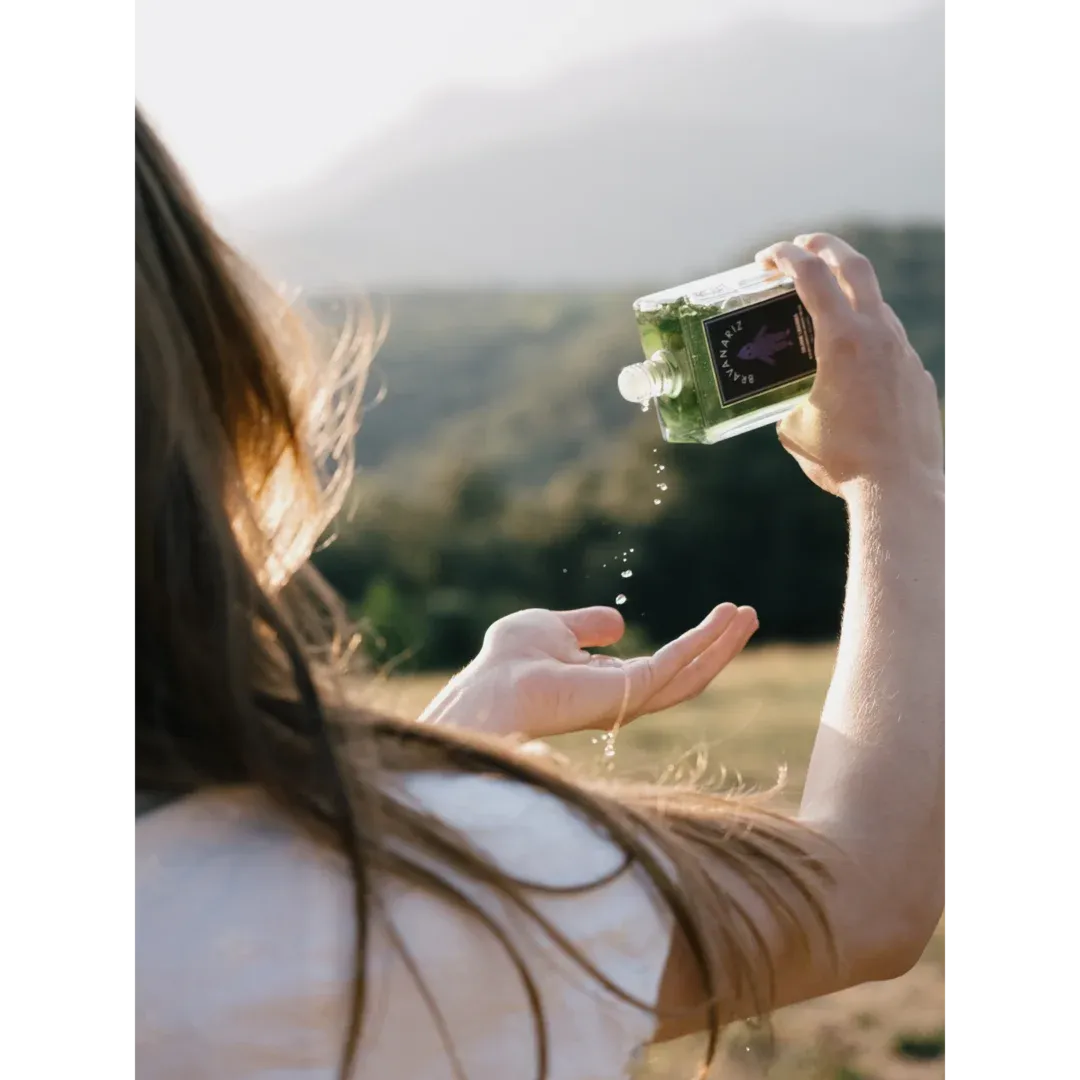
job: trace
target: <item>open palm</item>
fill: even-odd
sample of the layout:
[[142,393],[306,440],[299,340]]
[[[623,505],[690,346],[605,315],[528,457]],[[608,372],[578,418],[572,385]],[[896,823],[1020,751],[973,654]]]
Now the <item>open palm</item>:
[[754,609],[724,604],[712,610],[703,622],[648,656],[624,659],[590,653],[589,649],[612,645],[622,637],[625,628],[621,615],[613,608],[597,607],[565,612],[531,609],[511,614],[490,626],[479,655],[445,687],[421,716],[423,722],[446,723],[535,739],[585,729],[606,729],[645,714],[658,712],[700,694],[745,645],[758,626]]

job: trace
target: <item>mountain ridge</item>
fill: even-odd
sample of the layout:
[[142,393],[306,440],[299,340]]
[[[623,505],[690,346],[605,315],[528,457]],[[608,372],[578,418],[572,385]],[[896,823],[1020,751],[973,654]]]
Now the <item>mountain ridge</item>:
[[236,229],[242,244],[274,274],[315,289],[624,287],[628,281],[686,277],[702,265],[722,265],[750,243],[826,221],[858,217],[882,221],[940,220],[943,213],[943,36],[939,7],[897,23],[857,26],[772,24],[759,18],[717,36],[578,67],[555,80],[504,94],[466,89],[434,102],[379,140],[356,147],[311,185],[263,206]]

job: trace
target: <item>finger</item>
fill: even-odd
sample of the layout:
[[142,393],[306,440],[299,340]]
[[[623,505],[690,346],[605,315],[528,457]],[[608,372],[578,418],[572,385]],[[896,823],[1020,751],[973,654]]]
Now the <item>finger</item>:
[[744,648],[758,628],[759,622],[756,613],[751,607],[740,608],[736,617],[718,639],[688,665],[669,683],[643,705],[640,711],[644,713],[655,713],[691,699],[702,693],[715,678]]
[[555,613],[574,635],[580,648],[604,647],[614,644],[622,638],[625,630],[624,620],[620,613],[612,608],[599,606]]
[[726,603],[713,609],[702,623],[665,645],[650,657],[630,661],[624,666],[631,678],[629,709],[632,714],[638,714],[646,702],[657,695],[689,665],[706,651],[731,625],[740,610],[734,604]]
[[559,719],[559,728],[565,730],[575,730],[584,723],[602,729],[639,715],[643,704],[718,638],[734,618],[737,610],[733,604],[725,604],[713,610],[701,624],[664,647],[651,657],[624,661],[603,655],[591,657],[587,678],[575,681],[573,710]]
[[851,317],[853,310],[851,303],[841,288],[835,275],[821,258],[792,243],[780,242],[760,252],[757,257],[758,262],[767,269],[777,269],[793,279],[796,291],[815,322],[846,321]]
[[865,312],[879,309],[884,302],[876,273],[870,261],[845,241],[826,233],[815,233],[796,237],[795,244],[820,257],[831,269],[856,311]]

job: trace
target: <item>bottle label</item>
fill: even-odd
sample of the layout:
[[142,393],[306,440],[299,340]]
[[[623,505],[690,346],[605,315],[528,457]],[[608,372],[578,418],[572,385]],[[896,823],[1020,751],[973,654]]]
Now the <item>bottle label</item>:
[[795,292],[791,292],[729,313],[704,319],[702,325],[717,376],[720,396],[723,405],[732,405],[802,379],[816,370],[813,324],[811,318]]

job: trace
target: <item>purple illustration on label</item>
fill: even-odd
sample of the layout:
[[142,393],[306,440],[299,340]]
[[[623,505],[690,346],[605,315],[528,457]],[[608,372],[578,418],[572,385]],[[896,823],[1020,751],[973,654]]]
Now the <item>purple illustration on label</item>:
[[769,333],[766,326],[762,326],[753,340],[741,348],[738,353],[739,358],[745,360],[759,360],[770,365],[775,365],[775,354],[783,351],[792,345],[790,328],[780,333]]

